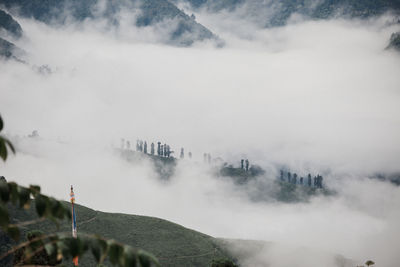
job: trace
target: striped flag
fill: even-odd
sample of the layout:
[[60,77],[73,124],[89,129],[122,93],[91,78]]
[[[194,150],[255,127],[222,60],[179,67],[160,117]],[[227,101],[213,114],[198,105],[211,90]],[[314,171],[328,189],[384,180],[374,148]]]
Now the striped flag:
[[[72,236],[75,238],[77,238],[77,229],[76,218],[74,205],[75,201],[75,196],[73,190],[73,186],[71,185],[70,199],[71,203],[72,221]],[[73,262],[75,266],[78,266],[78,258],[77,256],[73,258]]]

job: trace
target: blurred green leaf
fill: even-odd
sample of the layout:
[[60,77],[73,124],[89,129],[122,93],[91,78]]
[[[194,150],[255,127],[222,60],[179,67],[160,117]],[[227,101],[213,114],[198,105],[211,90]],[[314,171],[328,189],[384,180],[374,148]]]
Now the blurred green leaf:
[[104,254],[106,254],[107,250],[107,243],[103,240],[95,238],[91,240],[90,245],[91,250],[94,257],[97,263],[101,263],[105,257],[104,258]]
[[4,138],[0,136],[0,157],[4,160],[2,161],[6,161],[7,157],[7,152],[6,143]]
[[8,211],[4,205],[0,205],[0,226],[4,228],[6,228],[8,226],[9,222],[9,216]]
[[139,251],[139,256],[138,254],[139,261],[142,267],[149,267],[151,266],[151,262],[149,256],[145,253],[141,251]]
[[63,206],[60,202],[53,198],[51,198],[49,199],[50,203],[50,210],[51,214],[54,218],[63,219],[65,214],[65,210]]
[[125,247],[124,256],[124,266],[127,267],[135,267],[136,265],[136,260],[137,256],[135,252],[132,248],[128,247]]
[[40,216],[38,217],[43,217],[45,214],[47,207],[48,202],[48,198],[42,195],[37,195],[35,199],[35,203],[37,214]]
[[110,241],[109,250],[108,254],[111,262],[112,264],[123,266],[123,247],[119,244],[115,243],[114,241]]
[[45,234],[42,231],[38,230],[31,230],[33,231],[29,231],[26,235],[26,238],[30,241],[39,237],[41,237]]
[[57,256],[57,245],[54,243],[46,243],[44,247],[46,252],[49,256],[50,258],[55,260]]
[[0,197],[1,201],[3,201],[5,203],[9,201],[9,199],[10,195],[9,197],[10,192],[7,182],[3,181],[0,181]]
[[15,154],[15,152],[16,152],[14,147],[12,143],[7,139],[4,139],[6,144],[7,144],[13,153]]
[[8,154],[7,146],[9,147],[11,151],[15,154],[15,149],[11,142],[7,139],[1,136],[0,137],[0,157],[4,160],[2,161],[6,161]]
[[79,238],[72,238],[70,239],[69,240],[69,246],[70,254],[72,257],[73,258],[80,255],[82,250],[82,246],[81,241]]
[[10,194],[10,198],[13,204],[16,205],[19,199],[18,188],[17,190],[18,186],[17,184],[13,182],[9,182],[8,185]]
[[22,207],[26,208],[30,201],[30,190],[26,188],[19,186],[18,187],[19,201],[20,207]]
[[38,195],[39,195],[41,190],[40,186],[36,185],[30,185],[29,189],[31,190],[32,195],[36,197]]
[[80,238],[67,237],[62,239],[61,240],[63,249],[64,247],[63,255],[66,256],[70,256],[73,258],[77,256],[81,256],[87,249],[88,247],[85,240]]
[[17,242],[19,241],[20,237],[20,231],[18,227],[16,226],[9,226],[7,229],[7,234],[13,239]]

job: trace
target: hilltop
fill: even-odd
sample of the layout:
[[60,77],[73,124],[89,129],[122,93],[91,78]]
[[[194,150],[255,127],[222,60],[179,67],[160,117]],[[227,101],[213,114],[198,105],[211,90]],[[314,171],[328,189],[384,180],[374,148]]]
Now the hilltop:
[[[156,256],[160,262],[162,266],[209,266],[213,259],[228,258],[232,258],[222,247],[215,238],[162,219],[144,216],[102,212],[93,210],[84,206],[76,205],[76,213],[77,217],[78,233],[98,234],[106,238],[116,240],[132,246],[144,249]],[[28,231],[35,230],[39,230],[45,233],[60,232],[65,232],[70,233],[72,224],[68,221],[63,221],[58,230],[54,223],[46,221],[24,227],[21,235],[24,236]],[[31,204],[31,209],[26,211],[9,205],[11,217],[16,223],[20,222],[33,220],[37,218]],[[80,266],[97,266],[91,256],[85,255],[80,261]],[[0,240],[4,240],[5,236],[1,236]],[[69,208],[69,203],[65,203]],[[1,248],[4,249],[4,243]]]
[[[274,174],[268,173],[258,165],[252,165],[248,171],[239,167],[234,167],[225,163],[222,165],[205,163],[204,168],[210,168],[210,174],[217,179],[223,179],[231,181],[237,186],[237,189],[246,192],[250,200],[257,202],[263,201],[264,202],[276,201],[283,202],[308,202],[312,197],[321,195],[326,196],[334,195],[335,192],[321,185],[321,187],[313,185],[308,186],[304,180],[304,184],[300,184],[300,182],[293,179],[289,181],[283,177],[276,177],[272,180],[265,176],[274,176]],[[172,157],[166,157],[154,155],[128,149],[117,149],[116,152],[120,154],[123,159],[135,165],[140,164],[145,160],[149,160],[153,165],[155,170],[161,180],[166,180],[173,179],[176,166],[180,159]]]

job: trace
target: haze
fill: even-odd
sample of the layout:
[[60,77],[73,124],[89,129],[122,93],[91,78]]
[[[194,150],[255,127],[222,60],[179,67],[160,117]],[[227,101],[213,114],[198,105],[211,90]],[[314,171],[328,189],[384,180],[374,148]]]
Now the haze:
[[[250,23],[239,23],[225,14],[199,13],[198,19],[225,40],[225,46],[219,49],[212,43],[198,43],[192,48],[179,48],[161,44],[163,37],[155,35],[151,28],[132,28],[123,13],[119,29],[108,29],[103,22],[98,20],[61,27],[50,27],[37,22],[18,18],[25,32],[25,39],[18,43],[27,53],[27,64],[10,61],[0,63],[0,104],[6,132],[16,143],[19,152],[5,164],[1,163],[2,175],[21,184],[40,184],[45,193],[67,200],[69,185],[74,184],[78,203],[99,210],[156,216],[217,237],[265,240],[285,245],[255,260],[262,264],[274,266],[334,266],[331,257],[320,256],[316,257],[294,250],[300,255],[296,264],[282,260],[288,247],[304,247],[330,253],[339,253],[361,263],[370,258],[383,266],[396,266],[400,260],[397,250],[400,245],[399,213],[400,189],[390,183],[367,179],[377,173],[395,173],[400,171],[400,109],[400,55],[385,48],[390,34],[399,28],[388,23],[393,19],[388,15],[369,21],[346,20],[306,21],[299,19],[282,28],[261,29]],[[271,202],[252,202],[244,191],[228,181],[214,178],[201,163],[204,151],[235,165],[243,156],[269,170],[260,180],[273,181],[278,163],[300,172],[324,173],[324,183],[339,193],[331,197],[317,197],[306,203],[290,204]],[[134,165],[123,160],[111,149],[118,146],[122,137],[134,143],[137,138],[153,142],[168,142],[176,152],[182,147],[194,154],[194,160],[180,162],[175,175],[168,183],[160,182],[150,164]],[[21,138],[38,129],[40,139]],[[52,73],[40,73],[37,68],[47,64]]]

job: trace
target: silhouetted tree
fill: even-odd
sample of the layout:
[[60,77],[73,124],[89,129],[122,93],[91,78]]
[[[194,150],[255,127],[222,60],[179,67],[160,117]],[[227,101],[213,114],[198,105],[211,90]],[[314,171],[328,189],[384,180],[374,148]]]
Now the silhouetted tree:
[[300,177],[300,184],[303,185],[304,178],[302,177]]
[[312,179],[311,174],[308,174],[308,186],[311,187],[312,183]]
[[246,173],[249,169],[249,160],[247,159],[246,158],[245,165]]
[[167,148],[167,144],[164,144],[164,156],[167,157],[168,157]]
[[184,157],[184,148],[181,148],[180,154],[180,158],[183,159]]
[[289,171],[287,175],[288,175],[288,181],[290,184],[291,180],[291,173]]
[[143,151],[143,142],[144,141],[140,140],[139,145],[139,149],[142,153]]
[[241,169],[244,169],[244,159],[241,159]]
[[136,151],[140,151],[140,149],[139,140],[136,140]]
[[316,186],[320,188],[322,188],[322,183],[323,177],[322,176],[318,174],[317,177],[317,182]]
[[147,153],[147,143],[145,140],[144,145],[144,150],[143,150],[146,155]]
[[280,170],[280,178],[283,182],[284,178],[284,174],[283,170]]
[[164,156],[164,145],[161,145],[160,150],[161,157],[162,156]]
[[151,155],[154,155],[155,151],[155,147],[154,143],[151,143]]
[[167,157],[170,157],[171,153],[170,147],[171,146],[167,145]]
[[161,142],[156,143],[158,144],[157,151],[157,155],[160,156],[161,156]]
[[39,137],[38,131],[37,130],[35,130],[33,131],[32,132],[29,136],[28,134],[28,137],[33,138]]
[[368,266],[373,265],[376,263],[371,260],[367,260],[369,261],[365,261],[367,262],[365,264]]
[[297,173],[294,173],[293,176],[293,183],[296,184],[297,182]]

